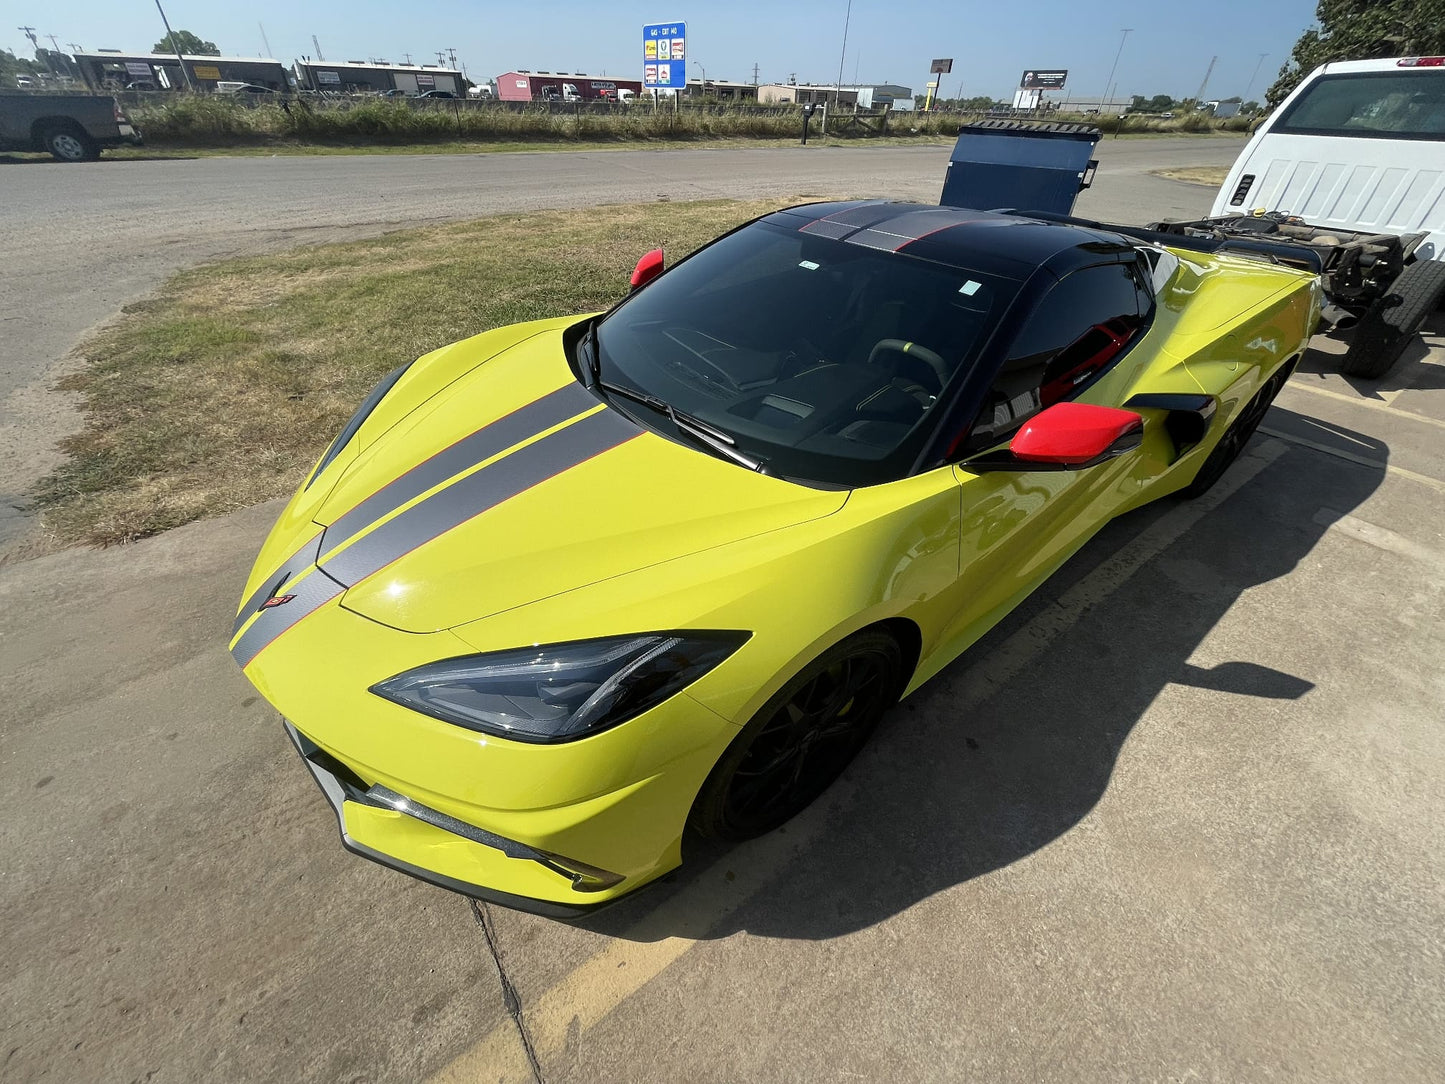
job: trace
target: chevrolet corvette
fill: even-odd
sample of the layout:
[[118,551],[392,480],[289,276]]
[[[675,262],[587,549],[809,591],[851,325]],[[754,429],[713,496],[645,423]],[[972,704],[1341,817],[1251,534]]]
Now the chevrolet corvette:
[[1114,517],[1165,496],[1204,493],[1239,454],[1303,351],[1321,313],[1317,277],[1256,259],[1154,243],[1074,222],[877,200],[797,206],[750,221],[665,270],[660,250],[639,260],[631,293],[608,312],[498,328],[428,354],[384,378],[321,457],[268,536],[242,595],[229,648],[251,682],[281,712],[288,735],[335,812],[349,850],[460,893],[554,916],[577,915],[636,889],[679,865],[688,833],[728,841],[768,833],[810,804],[843,772],[887,711],[966,650]]

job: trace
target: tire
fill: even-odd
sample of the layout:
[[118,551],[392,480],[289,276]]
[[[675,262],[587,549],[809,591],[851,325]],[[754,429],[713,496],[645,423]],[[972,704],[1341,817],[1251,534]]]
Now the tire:
[[812,803],[839,776],[864,745],[882,716],[897,700],[903,689],[903,660],[898,642],[884,631],[864,630],[840,642],[810,663],[773,696],[745,726],[714,767],[698,795],[688,819],[689,828],[705,838],[733,842],[754,838],[777,828]]
[[58,125],[45,130],[42,136],[43,147],[57,160],[64,162],[94,161],[100,156],[100,147],[90,136],[76,125]]
[[1232,422],[1200,467],[1190,485],[1179,491],[1178,496],[1188,501],[1202,496],[1216,484],[1243,450],[1268,411],[1271,404],[1296,366],[1292,361],[1280,369],[1266,382]]
[[1375,379],[1387,374],[1411,342],[1426,318],[1445,293],[1445,261],[1427,260],[1408,265],[1391,285],[1388,293],[1373,304],[1365,313],[1357,326],[1351,346],[1341,362],[1340,371],[1347,375]]

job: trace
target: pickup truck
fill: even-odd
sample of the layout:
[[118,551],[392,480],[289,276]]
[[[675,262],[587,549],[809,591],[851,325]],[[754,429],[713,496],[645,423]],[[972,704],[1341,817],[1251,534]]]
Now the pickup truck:
[[143,140],[113,97],[96,95],[7,93],[0,95],[0,150],[47,151],[61,162],[95,161],[103,148],[124,143],[140,145]]

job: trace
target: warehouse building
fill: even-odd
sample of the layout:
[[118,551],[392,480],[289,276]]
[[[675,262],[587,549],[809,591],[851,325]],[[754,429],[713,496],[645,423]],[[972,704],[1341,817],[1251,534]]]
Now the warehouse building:
[[[117,49],[75,53],[73,57],[87,84],[94,90],[187,90],[187,72],[197,90],[215,90],[218,83],[225,81],[243,82],[277,91],[287,91],[291,83],[287,70],[278,60],[267,58],[246,58],[182,54],[179,60],[175,54],[138,53],[126,55]],[[186,73],[182,72],[181,63],[186,65]]]
[[410,96],[431,91],[444,91],[461,97],[464,93],[464,83],[460,71],[433,65],[409,65],[355,61],[339,62],[311,61],[297,61],[294,68],[298,88],[309,91],[347,93],[381,93],[397,91]]

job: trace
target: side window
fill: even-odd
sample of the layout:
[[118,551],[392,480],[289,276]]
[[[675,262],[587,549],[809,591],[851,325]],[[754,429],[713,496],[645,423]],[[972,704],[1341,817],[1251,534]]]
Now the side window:
[[1141,286],[1132,263],[1083,268],[1067,276],[1046,294],[1013,342],[967,439],[968,451],[982,450],[1001,442],[1041,409],[1072,397],[1104,372],[1136,336],[1147,315],[1148,294]]

